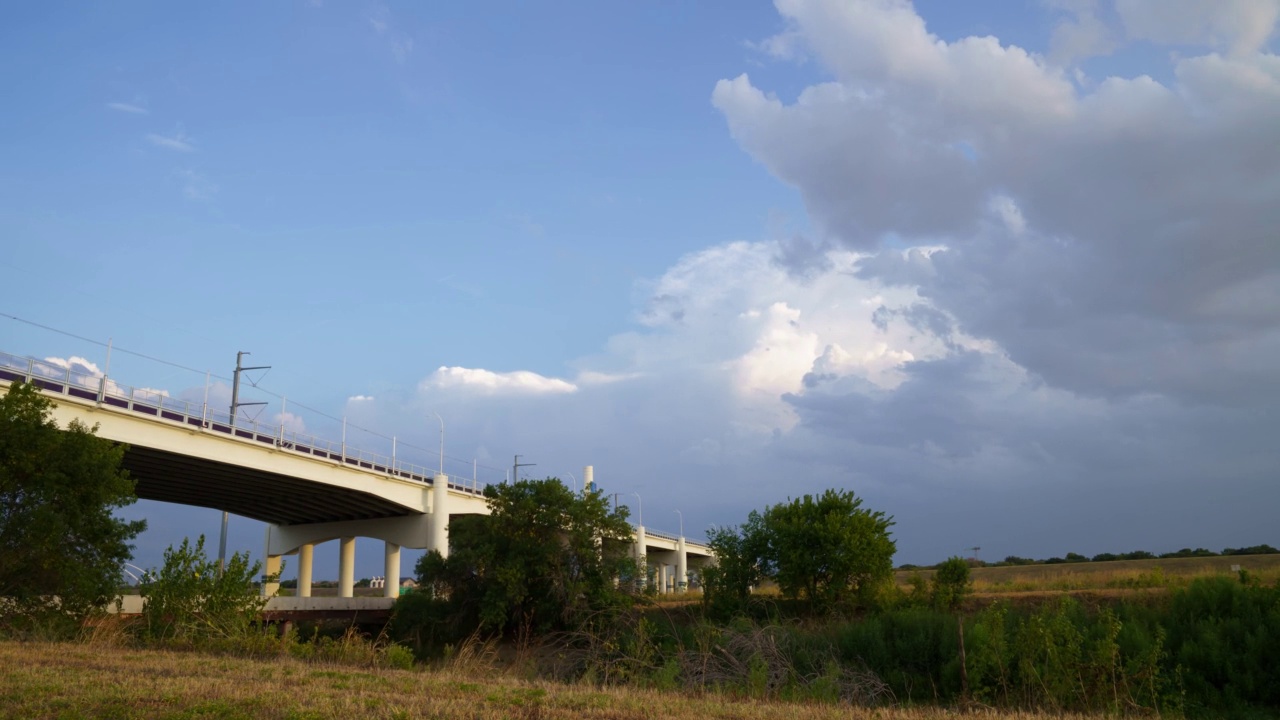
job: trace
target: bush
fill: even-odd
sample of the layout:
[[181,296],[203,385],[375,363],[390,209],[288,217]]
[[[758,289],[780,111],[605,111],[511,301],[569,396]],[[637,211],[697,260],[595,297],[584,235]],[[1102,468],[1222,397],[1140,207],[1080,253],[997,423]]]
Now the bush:
[[164,565],[157,571],[148,571],[139,586],[144,602],[142,632],[149,639],[193,641],[244,636],[257,624],[266,600],[258,595],[254,580],[260,569],[260,563],[250,564],[248,553],[231,555],[222,573],[218,572],[217,562],[206,558],[202,534],[193,548],[185,538],[178,548],[169,547],[164,554]]
[[939,565],[932,579],[932,600],[934,607],[941,610],[952,611],[957,610],[970,590],[970,570],[968,562],[960,557],[953,557]]
[[722,528],[711,532],[711,544],[722,567],[710,571],[706,591],[706,608],[720,618],[744,608],[751,586],[763,578],[773,579],[787,599],[803,602],[812,614],[874,605],[883,586],[890,581],[893,572],[892,559],[896,546],[888,529],[895,524],[890,516],[863,508],[861,499],[849,491],[828,490],[819,496],[809,495],[767,508],[763,513],[752,511],[742,528]]
[[1186,588],[1173,593],[1164,623],[1168,630],[1168,644],[1172,659],[1182,670],[1182,679],[1193,710],[1198,712],[1235,713],[1253,704],[1280,709],[1280,683],[1276,683],[1276,668],[1280,666],[1280,586],[1266,587],[1250,582],[1244,583],[1223,577],[1197,579]]
[[814,611],[826,612],[851,602],[866,605],[881,584],[889,580],[892,573],[892,558],[896,548],[889,529],[894,524],[893,518],[881,512],[861,508],[862,501],[851,491],[828,490],[818,497],[810,495],[768,508],[759,518],[759,529],[763,534],[765,551],[759,562],[764,572],[777,582],[785,596],[808,601]]
[[713,528],[708,534],[708,545],[715,554],[716,562],[703,570],[703,606],[709,617],[726,621],[747,611],[751,590],[762,578],[758,557],[763,553],[762,538],[757,534],[735,528]]
[[486,487],[485,496],[492,514],[456,518],[449,527],[453,551],[447,559],[434,550],[421,558],[416,567],[420,591],[401,598],[395,609],[394,632],[421,652],[438,650],[476,632],[528,639],[545,634],[573,629],[596,612],[632,602],[627,585],[614,582],[620,577],[635,576],[636,570],[631,554],[631,532],[625,508],[611,510],[601,491],[573,492],[555,477]]

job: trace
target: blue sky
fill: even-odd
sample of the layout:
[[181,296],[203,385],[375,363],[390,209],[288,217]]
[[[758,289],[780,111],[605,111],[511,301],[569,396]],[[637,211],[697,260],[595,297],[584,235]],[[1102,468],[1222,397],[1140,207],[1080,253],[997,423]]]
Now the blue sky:
[[[455,4],[309,2],[6,7],[0,27],[0,273],[0,312],[224,377],[241,349],[272,369],[260,383],[272,393],[431,449],[443,414],[452,463],[504,467],[517,452],[538,463],[536,474],[576,474],[587,463],[610,490],[642,492],[649,526],[673,529],[680,508],[690,529],[740,522],[748,510],[827,487],[850,487],[898,519],[899,561],[932,562],[976,544],[999,556],[1270,543],[1279,459],[1269,439],[1280,376],[1280,261],[1275,240],[1280,138],[1275,0],[1108,1],[782,0],[778,2]],[[0,350],[106,364],[104,347],[0,317]],[[214,512],[140,503],[153,528],[138,543],[143,565],[188,531],[216,531]],[[203,376],[115,352],[110,375],[123,383],[199,393]],[[260,552],[262,525],[237,519],[232,545]],[[362,574],[376,574],[381,553],[360,544]],[[332,433],[333,420],[299,413],[307,431]]]

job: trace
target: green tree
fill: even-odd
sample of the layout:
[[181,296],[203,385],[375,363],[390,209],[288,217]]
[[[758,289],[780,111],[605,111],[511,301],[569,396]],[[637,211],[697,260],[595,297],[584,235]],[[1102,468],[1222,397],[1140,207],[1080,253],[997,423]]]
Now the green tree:
[[52,417],[54,404],[32,384],[14,383],[0,401],[0,596],[7,600],[0,608],[0,625],[17,626],[39,617],[77,620],[107,604],[116,597],[124,563],[132,556],[130,541],[145,529],[145,521],[124,521],[113,516],[113,511],[136,501],[134,483],[120,466],[126,448],[95,436],[96,429],[73,420],[64,432]]
[[532,634],[575,627],[592,613],[619,603],[624,597],[615,580],[635,572],[631,553],[632,531],[625,508],[610,510],[606,497],[599,492],[574,493],[557,478],[488,486],[484,491],[491,515],[455,518],[450,524],[450,556],[446,559],[434,551],[424,556],[415,567],[420,585],[432,599],[421,593],[403,602],[397,612],[400,631],[417,636],[419,643],[424,626],[438,643],[477,630]]
[[741,528],[731,527],[713,528],[708,534],[708,545],[714,554],[715,562],[702,570],[704,608],[713,616],[724,619],[740,614],[746,610],[752,587],[758,584],[763,577],[760,565],[760,559],[764,550],[764,540],[760,525],[760,515],[754,511],[749,515],[748,523]]
[[759,532],[763,539],[760,566],[763,573],[775,580],[786,597],[806,599],[815,610],[825,610],[856,600],[866,603],[881,583],[888,581],[892,573],[892,558],[897,547],[889,533],[894,520],[883,513],[862,508],[862,501],[853,492],[829,489],[817,497],[809,495],[770,507],[758,517],[749,520],[747,534]]
[[960,557],[952,557],[939,565],[932,579],[932,597],[934,606],[941,610],[953,611],[957,609],[970,590],[970,568],[968,562]]

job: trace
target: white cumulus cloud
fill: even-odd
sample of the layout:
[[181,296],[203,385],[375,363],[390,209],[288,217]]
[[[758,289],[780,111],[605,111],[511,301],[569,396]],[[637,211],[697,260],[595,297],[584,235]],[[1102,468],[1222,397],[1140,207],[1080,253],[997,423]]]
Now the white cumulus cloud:
[[528,371],[497,372],[481,369],[442,366],[420,384],[422,389],[462,389],[489,395],[511,394],[522,395],[559,394],[576,392],[579,388],[572,383],[558,378],[550,378]]

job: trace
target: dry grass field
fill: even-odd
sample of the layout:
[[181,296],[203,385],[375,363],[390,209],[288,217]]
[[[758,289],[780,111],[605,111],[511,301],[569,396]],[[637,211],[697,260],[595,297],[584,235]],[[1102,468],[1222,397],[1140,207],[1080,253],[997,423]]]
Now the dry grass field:
[[[0,718],[273,718],[293,720],[331,718],[431,718],[481,720],[505,718],[603,718],[625,720],[647,718],[680,718],[698,720],[721,718],[808,720],[875,718],[883,720],[932,720],[955,716],[947,709],[900,709],[864,710],[826,705],[789,704],[729,698],[522,681],[477,668],[434,671],[408,671],[311,664],[289,658],[265,660],[130,648],[111,644],[20,643],[0,641]],[[1057,717],[1083,717],[977,711],[968,717],[1012,720]]]
[[[975,568],[971,573],[975,596],[1021,595],[1043,593],[1088,591],[1103,594],[1121,594],[1128,591],[1159,589],[1181,586],[1198,577],[1233,574],[1232,567],[1237,565],[1267,583],[1280,582],[1280,554],[1264,555],[1158,559]],[[914,571],[897,571],[896,579],[901,586],[906,587]],[[921,574],[927,579],[932,575],[932,571],[922,570]]]

